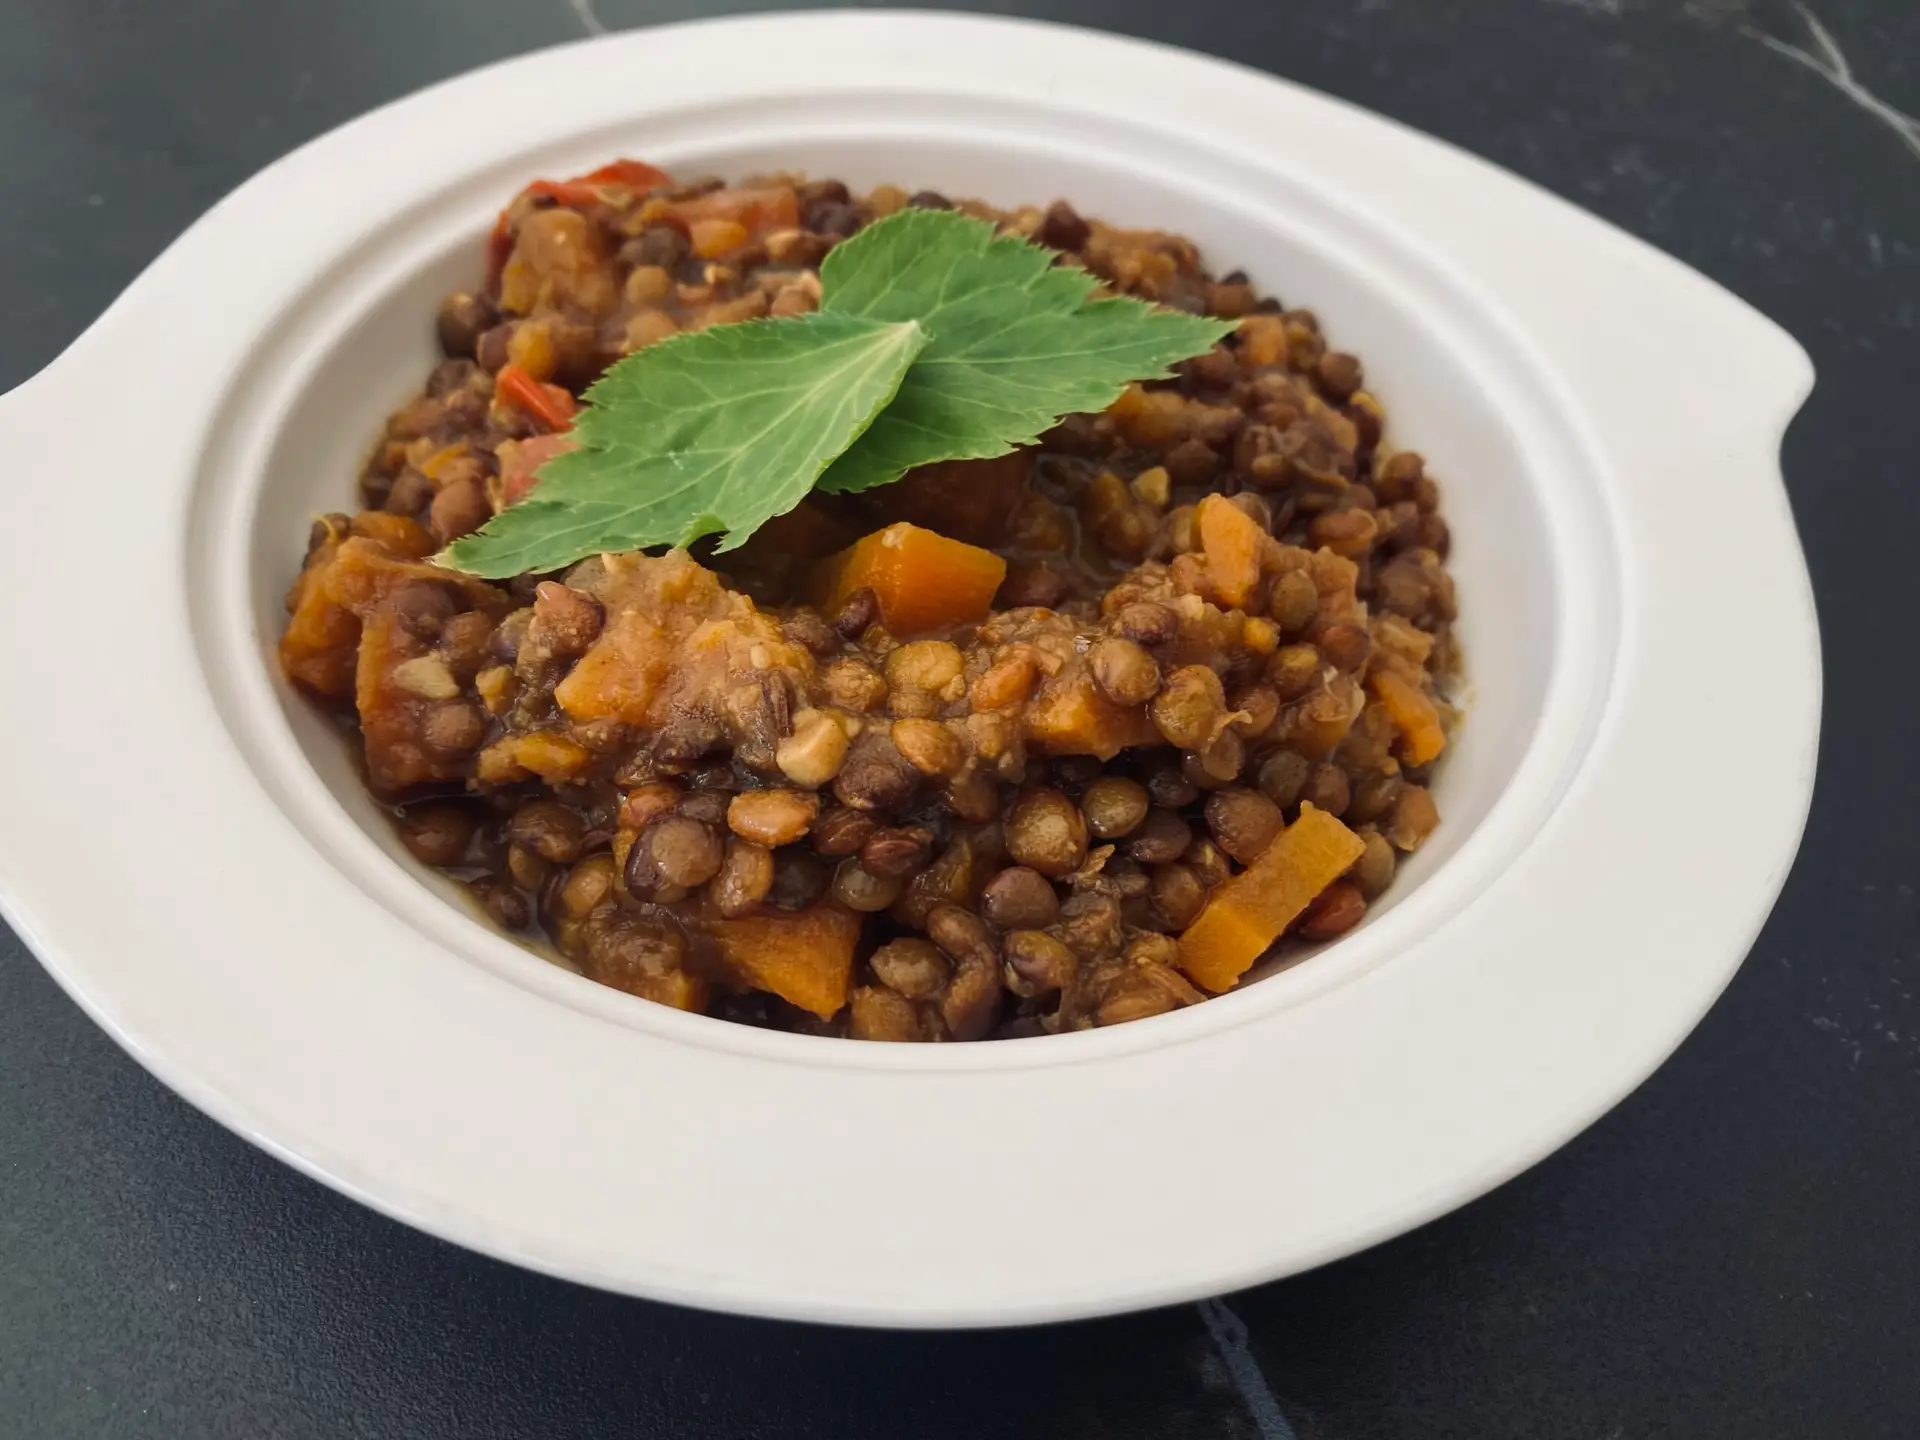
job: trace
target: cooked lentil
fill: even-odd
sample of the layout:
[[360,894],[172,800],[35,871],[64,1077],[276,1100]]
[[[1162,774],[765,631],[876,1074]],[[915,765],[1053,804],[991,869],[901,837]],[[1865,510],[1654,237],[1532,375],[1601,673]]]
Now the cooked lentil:
[[[433,321],[444,359],[391,419],[360,476],[361,511],[322,517],[291,595],[281,662],[292,680],[354,721],[369,783],[415,858],[461,877],[495,925],[538,934],[583,975],[665,1004],[809,1033],[916,1042],[1054,1033],[1163,1014],[1203,998],[1182,974],[1180,935],[1309,803],[1358,827],[1359,860],[1309,904],[1288,933],[1319,941],[1348,931],[1439,823],[1430,772],[1454,714],[1441,697],[1459,661],[1440,487],[1417,454],[1382,447],[1384,413],[1358,358],[1329,346],[1315,315],[1260,296],[1241,273],[1214,280],[1187,239],[1086,218],[1065,201],[1005,210],[937,193],[768,176],[680,185],[651,167],[621,161],[578,181],[529,186],[500,217],[482,286],[446,297]],[[815,308],[820,260],[837,241],[905,205],[960,209],[1065,252],[1115,292],[1241,321],[1237,333],[1166,380],[1130,387],[1106,413],[1068,416],[1038,444],[1002,460],[934,466],[865,496],[814,496],[725,557],[614,555],[496,586],[430,568],[423,558],[523,496],[566,439],[500,384],[504,368],[574,397],[618,356],[689,328]],[[872,587],[822,603],[809,572],[862,536],[901,520],[1000,555],[1007,575],[986,620],[894,636]]]

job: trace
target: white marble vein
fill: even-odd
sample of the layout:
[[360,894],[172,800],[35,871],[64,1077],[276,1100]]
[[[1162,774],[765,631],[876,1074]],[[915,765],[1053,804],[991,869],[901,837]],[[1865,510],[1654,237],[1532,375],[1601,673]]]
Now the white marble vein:
[[1199,1302],[1197,1308],[1234,1385],[1246,1406],[1263,1440],[1297,1440],[1296,1435],[1279,1406],[1251,1349],[1247,1326],[1222,1300],[1215,1298]]
[[594,0],[569,0],[570,6],[584,31],[590,36],[599,36],[608,33],[608,28],[600,19],[594,7]]
[[1920,157],[1920,121],[1893,106],[1868,90],[1857,80],[1846,57],[1825,27],[1805,5],[1796,4],[1796,9],[1806,24],[1817,54],[1749,26],[1741,26],[1743,32],[1767,47],[1820,75],[1850,100],[1893,131],[1916,157]]

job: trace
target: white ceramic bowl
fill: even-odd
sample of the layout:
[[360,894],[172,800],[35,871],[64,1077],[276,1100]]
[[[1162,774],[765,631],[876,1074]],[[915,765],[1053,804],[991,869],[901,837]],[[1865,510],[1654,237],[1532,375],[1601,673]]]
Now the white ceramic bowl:
[[[1233,66],[1137,42],[1008,20],[843,12],[740,19],[645,31],[526,57],[429,90],[332,132],[251,180],[177,241],[48,372],[0,402],[11,476],[0,535],[0,730],[9,759],[0,864],[7,914],[67,990],[140,1061],[209,1114],[325,1182],[436,1235],[548,1272],[646,1296],[761,1314],[902,1325],[988,1324],[1078,1316],[1202,1295],[1294,1272],[1406,1229],[1477,1195],[1564,1142],[1644,1078],[1691,1028],[1740,962],[1789,868],[1811,791],[1820,683],[1813,605],[1777,469],[1779,436],[1812,382],[1803,352],[1766,319],[1677,263],[1481,161],[1320,96]],[[1027,202],[1065,195],[1094,215],[1188,232],[1214,261],[1321,313],[1337,343],[1362,355],[1400,443],[1424,451],[1445,483],[1475,708],[1439,783],[1445,824],[1361,930],[1305,962],[1193,1010],[1108,1031],[976,1047],[877,1047],[755,1031],[650,1005],[551,967],[488,929],[400,850],[360,788],[336,734],[278,680],[270,652],[311,513],[346,505],[362,447],[429,364],[432,305],[477,272],[479,241],[501,201],[532,175],[575,171],[624,152],[689,172],[785,168]]]

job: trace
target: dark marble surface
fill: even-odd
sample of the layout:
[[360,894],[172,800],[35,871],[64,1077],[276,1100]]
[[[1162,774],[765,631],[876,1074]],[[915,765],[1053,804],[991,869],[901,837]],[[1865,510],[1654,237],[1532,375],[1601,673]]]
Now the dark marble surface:
[[[1920,111],[1920,9],[1906,0],[1814,0],[1846,71],[1824,54],[1806,13],[1731,0],[1187,0],[1017,0],[979,6],[1101,25],[1236,57],[1376,109],[1503,163],[1682,257],[1782,321],[1814,354],[1820,386],[1787,440],[1786,464],[1824,615],[1828,691],[1820,783],[1806,846],[1774,918],[1727,995],[1669,1065],[1614,1113],[1550,1160],[1468,1209],[1358,1258],[1209,1306],[1043,1330],[946,1336],[841,1332],[709,1316],[606,1296],[515,1271],[401,1229],[281,1167],[173,1098],[86,1021],[9,935],[0,930],[0,1435],[27,1437],[836,1437],[1513,1437],[1518,1440],[1920,1435],[1920,949],[1912,651],[1902,620],[1919,599],[1920,448],[1910,436],[1920,362],[1920,144],[1887,107]],[[54,356],[170,238],[230,187],[286,149],[369,106],[480,62],[582,33],[738,7],[608,0],[387,0],[121,3],[0,0],[0,387],[17,383]],[[5,703],[25,706],[44,677],[8,676]]]

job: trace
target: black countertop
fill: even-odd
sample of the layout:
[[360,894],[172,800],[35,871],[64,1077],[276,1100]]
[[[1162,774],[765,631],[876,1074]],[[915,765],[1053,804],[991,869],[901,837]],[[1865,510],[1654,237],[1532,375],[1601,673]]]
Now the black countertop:
[[[12,937],[0,929],[0,1435],[11,1437],[749,1437],[1513,1437],[1517,1440],[1920,1435],[1920,828],[1913,641],[1901,627],[1920,599],[1920,135],[1920,9],[1906,0],[1815,0],[1815,12],[1735,0],[1019,0],[979,5],[1151,36],[1267,67],[1478,151],[1673,252],[1778,318],[1813,353],[1820,383],[1786,441],[1786,468],[1820,599],[1827,658],[1826,732],[1808,840],[1776,913],[1729,992],[1671,1062],[1615,1112],[1545,1163],[1465,1210],[1353,1260],[1207,1305],[1042,1330],[948,1335],[849,1332],[717,1317],[604,1295],[513,1270],[401,1228],[285,1169],[172,1097],[89,1023]],[[478,63],[583,33],[742,7],[632,0],[174,0],[0,0],[0,388],[45,365],[196,214],[277,154],[370,106]],[[53,678],[8,676],[8,704]]]

